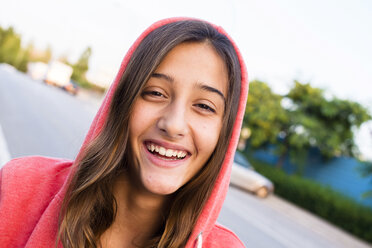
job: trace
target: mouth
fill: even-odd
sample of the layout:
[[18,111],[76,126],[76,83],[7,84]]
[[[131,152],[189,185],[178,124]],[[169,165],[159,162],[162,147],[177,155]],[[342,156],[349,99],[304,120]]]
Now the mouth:
[[186,158],[186,157],[189,153],[188,152],[184,150],[167,148],[161,145],[150,141],[146,141],[145,144],[145,146],[150,153],[164,160],[182,160]]

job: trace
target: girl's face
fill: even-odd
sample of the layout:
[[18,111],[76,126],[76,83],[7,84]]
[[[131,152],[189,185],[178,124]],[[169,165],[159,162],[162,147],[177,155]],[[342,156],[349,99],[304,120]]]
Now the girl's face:
[[210,44],[205,43],[183,43],[177,46],[169,52],[149,79],[139,97],[135,101],[129,124],[129,137],[134,159],[134,173],[145,190],[155,194],[166,195],[174,192],[190,180],[206,163],[216,146],[221,130],[228,84],[228,76],[226,67],[224,62]]

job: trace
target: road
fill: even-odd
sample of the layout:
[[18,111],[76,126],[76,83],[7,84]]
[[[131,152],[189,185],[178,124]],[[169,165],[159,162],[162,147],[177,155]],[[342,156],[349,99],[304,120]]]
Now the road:
[[96,111],[96,107],[83,99],[72,96],[63,91],[52,86],[48,86],[41,82],[31,80],[28,76],[18,72],[14,72],[10,69],[0,65],[0,122],[7,145],[12,158],[27,155],[42,155],[54,157],[59,157],[74,158],[84,138]]
[[[99,105],[100,99],[94,99],[83,93],[77,97],[72,96],[61,90],[30,79],[28,76],[0,64],[0,161],[27,155],[41,155],[55,157],[61,157],[73,159],[76,155]],[[277,248],[319,248],[323,247],[330,248],[372,248],[372,247],[305,211],[275,196],[270,196],[264,200],[235,188],[230,187],[228,195],[221,212],[219,221],[237,233],[246,246],[258,248],[264,247]]]
[[359,240],[312,214],[303,210],[284,200],[274,195],[270,196],[265,199],[261,199],[233,187],[230,187],[228,195],[223,207],[219,218],[220,222],[232,229],[243,241],[247,248],[251,247],[258,248],[351,248],[366,248],[371,246]]

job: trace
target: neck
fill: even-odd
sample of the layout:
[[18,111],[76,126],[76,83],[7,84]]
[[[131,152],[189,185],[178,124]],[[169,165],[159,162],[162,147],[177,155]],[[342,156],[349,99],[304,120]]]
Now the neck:
[[118,207],[118,215],[120,211],[125,212],[134,216],[131,216],[140,220],[159,219],[166,210],[166,206],[168,202],[168,197],[166,196],[156,195],[144,190],[139,187],[135,185],[125,178],[121,178],[116,184],[114,191],[114,195],[117,201]]
[[[114,221],[112,225],[103,236],[108,238],[110,244],[114,239],[121,244],[126,244],[121,247],[129,247],[128,244],[132,243],[142,244],[153,236],[161,226],[163,224],[169,200],[167,196],[163,196],[155,195],[142,189],[123,176],[116,183],[114,187],[114,194],[117,204],[117,213]],[[117,240],[116,235],[121,241]]]

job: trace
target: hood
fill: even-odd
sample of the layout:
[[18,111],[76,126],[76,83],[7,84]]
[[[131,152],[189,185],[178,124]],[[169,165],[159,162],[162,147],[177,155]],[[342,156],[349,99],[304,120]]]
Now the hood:
[[[228,190],[233,159],[239,137],[247,99],[248,91],[248,80],[246,67],[241,54],[239,50],[233,41],[221,27],[212,24],[219,32],[227,36],[233,45],[235,49],[239,59],[241,70],[241,89],[239,105],[236,119],[226,155],[221,169],[210,197],[207,201],[186,246],[188,248],[194,246],[195,242],[201,234],[206,237],[215,224],[221,209]],[[129,49],[122,62],[120,68],[99,109],[94,119],[77,157],[77,161],[82,154],[83,150],[101,131],[108,114],[110,104],[121,77],[124,72],[129,61],[133,53],[144,38],[152,31],[166,24],[183,20],[189,20],[192,18],[170,18],[156,22],[144,31]]]

